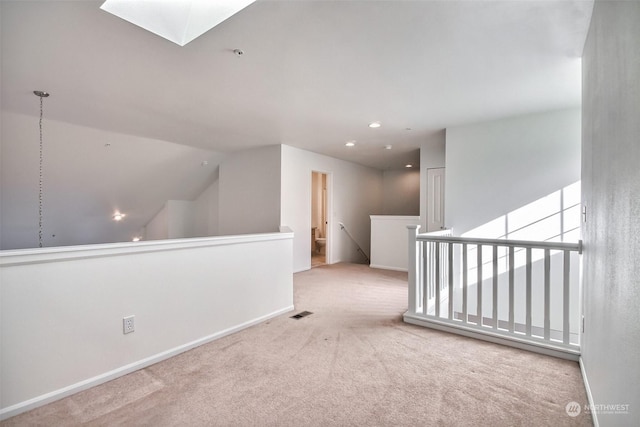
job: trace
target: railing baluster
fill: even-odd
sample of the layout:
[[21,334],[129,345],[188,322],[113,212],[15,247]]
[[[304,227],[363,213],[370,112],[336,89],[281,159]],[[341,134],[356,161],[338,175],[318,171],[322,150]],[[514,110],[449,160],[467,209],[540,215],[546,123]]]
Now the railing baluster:
[[429,287],[428,273],[431,271],[431,267],[429,263],[429,250],[428,248],[431,242],[423,242],[424,244],[422,248],[422,260],[423,265],[422,272],[423,279],[422,284],[422,313],[427,316],[428,313]]
[[409,269],[408,274],[408,312],[416,315],[417,309],[416,289],[418,285],[417,281],[416,272],[418,268],[416,264],[418,260],[416,252],[417,250],[417,234],[420,226],[407,226],[408,236],[408,256],[409,254],[408,265]]
[[448,319],[451,320],[453,319],[453,312],[454,304],[453,306],[454,299],[453,276],[453,244],[449,242],[448,247]]
[[[449,259],[442,256],[441,257],[441,272],[442,276],[440,284],[441,287],[440,290],[443,291],[447,285],[448,281],[448,276],[447,259]],[[441,243],[441,252],[444,252],[444,249],[446,245],[445,243]]]
[[415,291],[416,293],[415,297],[416,301],[416,313],[421,311],[422,305],[422,290],[423,288],[421,279],[421,275],[420,273],[422,269],[422,257],[421,255],[422,251],[421,249],[425,242],[420,242],[416,241],[416,255],[417,263],[415,272],[416,282],[416,287]]
[[435,260],[436,258],[435,267],[436,265],[435,272],[436,283],[435,290],[435,316],[439,318],[440,316],[440,288],[441,282],[440,271],[441,267],[440,262],[440,243],[435,244]]
[[416,289],[416,312],[422,311],[422,300],[423,288],[422,273],[421,275],[423,265],[422,260],[422,247],[424,246],[424,242],[419,242],[416,249],[417,265],[416,272],[415,270],[417,284]]
[[435,284],[436,278],[435,273],[436,269],[435,248],[438,243],[434,242],[430,242],[430,262],[431,270],[429,280],[429,299],[433,299],[435,295]]
[[478,244],[477,247],[477,314],[478,318],[477,325],[481,327],[483,323],[482,314],[482,256],[482,245]]
[[492,309],[493,313],[492,315],[493,319],[493,328],[498,330],[498,246],[493,244],[493,289],[492,291],[493,305]]
[[545,248],[544,253],[544,339],[549,341],[550,337],[550,250]]
[[467,292],[468,282],[467,249],[467,245],[465,242],[462,247],[463,255],[462,265],[463,283],[463,288],[462,290],[463,294],[462,311],[463,323],[467,323],[467,297],[468,299]]
[[[433,265],[431,262],[431,246],[434,242],[425,242],[424,249],[424,255],[423,253],[425,269],[424,270],[424,291],[426,295],[426,300],[424,301],[429,301],[431,298],[431,290],[428,285],[431,283],[431,272],[433,269]],[[425,306],[425,314],[427,314],[426,304]]]
[[570,252],[566,250],[564,251],[563,268],[563,329],[563,344],[570,344],[570,306],[569,302],[570,294]]
[[515,271],[514,264],[514,259],[515,249],[512,245],[509,248],[509,332],[514,332],[515,317],[514,308],[514,298],[515,292],[514,287],[514,275]]
[[531,299],[532,299],[532,248],[526,248],[526,309],[526,335],[531,337],[532,325],[532,313],[531,309],[532,303]]

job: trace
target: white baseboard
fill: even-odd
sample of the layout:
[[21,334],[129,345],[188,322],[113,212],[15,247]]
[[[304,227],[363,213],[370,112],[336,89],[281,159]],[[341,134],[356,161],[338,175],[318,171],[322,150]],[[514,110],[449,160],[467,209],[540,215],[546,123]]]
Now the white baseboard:
[[574,351],[544,343],[535,343],[512,336],[508,337],[487,329],[486,331],[460,325],[452,325],[445,321],[441,321],[434,319],[429,319],[406,312],[403,316],[404,323],[407,323],[443,331],[499,344],[568,360],[579,361],[579,352]]
[[[583,359],[581,356],[579,359],[579,364],[582,376],[583,382],[585,386],[588,402],[590,408],[595,408],[595,404],[589,383],[587,376],[586,369],[584,365]],[[597,417],[597,411],[591,411],[592,420],[593,420],[594,427],[599,427],[599,423]]]
[[407,268],[403,268],[388,266],[381,265],[375,264],[370,264],[369,266],[372,268],[388,270],[396,271],[407,272],[408,270]]
[[99,375],[68,386],[22,402],[0,409],[0,421],[10,418],[19,414],[25,412],[96,386],[144,368],[177,355],[184,352],[242,330],[283,314],[294,310],[294,306],[291,305],[271,313],[204,337],[146,358]]

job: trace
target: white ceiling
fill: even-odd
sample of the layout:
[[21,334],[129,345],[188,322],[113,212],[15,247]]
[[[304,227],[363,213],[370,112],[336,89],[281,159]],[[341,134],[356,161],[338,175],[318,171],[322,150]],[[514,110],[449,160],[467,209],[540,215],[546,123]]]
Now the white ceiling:
[[[259,0],[185,46],[179,46],[99,9],[101,1],[2,1],[2,109],[34,115],[38,108],[31,91],[37,89],[53,93],[47,104],[47,116],[62,121],[225,152],[261,145],[282,143],[383,169],[401,167],[409,158],[415,160],[415,151],[428,135],[449,126],[518,114],[579,105],[581,93],[580,60],[593,2],[581,0],[529,1],[349,1]],[[377,119],[384,127],[374,131],[366,124]],[[356,139],[358,146],[346,151],[344,141]],[[239,57],[231,53],[237,47],[246,53]],[[393,151],[382,150],[385,144],[393,144]]]
[[[45,102],[45,119],[156,140],[158,153],[170,153],[161,141],[185,145],[197,166],[205,149],[221,153],[281,143],[382,169],[396,169],[419,161],[418,147],[430,136],[447,127],[527,113],[580,105],[581,93],[580,59],[594,3],[590,0],[512,1],[389,1],[373,0],[351,1],[260,0],[182,47],[99,9],[102,1],[1,1],[1,110],[36,117],[40,105],[32,90],[45,90],[52,94]],[[100,177],[88,175],[78,184],[87,195]],[[122,182],[137,184],[135,173],[121,167]],[[160,209],[160,200],[147,200],[142,213]],[[150,152],[131,150],[129,158],[149,159]],[[87,147],[97,159],[103,155],[104,144]],[[70,169],[81,169],[73,153],[67,153]],[[159,175],[157,185],[170,187],[169,176]],[[170,197],[191,198],[192,188]],[[3,132],[3,164],[14,161],[7,157]],[[367,128],[371,121],[381,121],[381,129]],[[357,145],[349,150],[344,143],[356,139]],[[62,187],[50,175],[48,185]],[[240,57],[232,53],[237,47],[246,53]],[[192,186],[199,188],[206,182],[195,180]]]

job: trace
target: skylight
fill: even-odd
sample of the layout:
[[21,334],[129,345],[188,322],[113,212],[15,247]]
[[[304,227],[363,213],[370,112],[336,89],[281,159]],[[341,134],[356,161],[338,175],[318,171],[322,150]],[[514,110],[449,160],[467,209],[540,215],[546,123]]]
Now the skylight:
[[255,0],[141,0],[106,0],[100,8],[125,20],[173,42],[181,46],[185,45],[254,2]]

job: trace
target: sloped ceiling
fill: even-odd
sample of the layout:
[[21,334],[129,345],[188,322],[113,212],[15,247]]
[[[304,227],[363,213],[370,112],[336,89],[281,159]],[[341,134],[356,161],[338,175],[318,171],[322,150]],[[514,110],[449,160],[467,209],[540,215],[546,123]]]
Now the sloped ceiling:
[[[39,102],[32,90],[45,90],[53,94],[45,101],[48,120],[223,153],[259,146],[282,143],[381,169],[394,169],[417,160],[417,148],[431,135],[450,126],[579,105],[581,92],[580,59],[593,5],[591,1],[574,0],[530,1],[279,1],[259,0],[182,48],[99,9],[101,1],[1,1],[2,71],[1,110],[33,117],[38,115]],[[81,183],[89,188],[99,178],[88,175]],[[367,124],[379,120],[383,127],[371,130]],[[347,140],[357,140],[356,146],[348,150],[344,145]],[[233,49],[243,49],[244,56],[234,55]],[[66,154],[69,162],[77,161],[73,153]],[[382,148],[391,143],[392,151]]]

